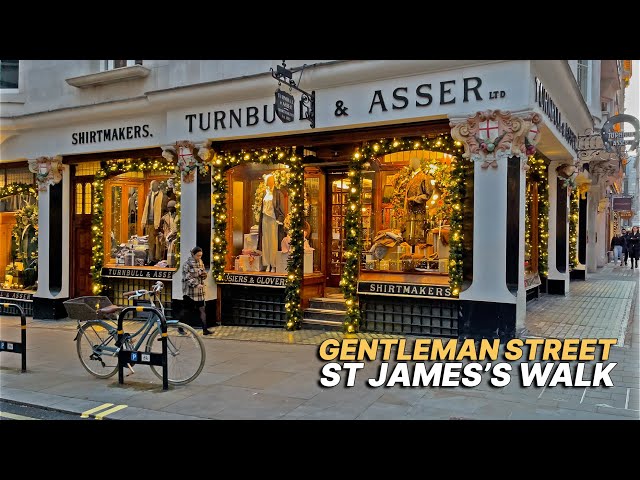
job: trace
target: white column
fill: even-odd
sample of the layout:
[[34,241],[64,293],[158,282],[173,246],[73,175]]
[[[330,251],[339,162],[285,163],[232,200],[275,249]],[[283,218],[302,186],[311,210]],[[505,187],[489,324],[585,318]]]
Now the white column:
[[54,245],[53,255],[59,255],[62,259],[62,280],[60,292],[55,296],[51,294],[49,282],[50,248],[51,244],[50,231],[50,215],[51,199],[50,192],[51,186],[47,186],[46,191],[40,191],[38,198],[38,285],[35,297],[52,299],[57,298],[64,299],[69,298],[70,286],[70,204],[70,170],[67,165],[62,172],[62,211],[62,245]]
[[565,195],[567,208],[566,218],[569,220],[570,197],[566,188],[558,189],[558,174],[556,170],[560,165],[573,163],[570,161],[551,161],[548,170],[549,215],[548,236],[548,273],[547,277],[549,280],[564,281],[564,291],[568,293],[570,284],[569,261],[569,221],[565,222],[564,228],[565,230],[566,245],[565,253],[566,257],[564,262],[566,269],[564,273],[557,270],[556,263],[558,252],[557,253],[556,239],[562,232],[557,230],[558,195]]
[[597,267],[603,267],[608,261],[608,255],[607,253],[610,249],[610,240],[607,236],[607,231],[606,226],[607,220],[607,207],[601,205],[606,197],[603,196],[598,205],[598,212],[596,218],[596,236],[597,242],[596,242],[598,254],[597,261]]
[[180,264],[173,276],[172,283],[172,299],[182,300],[183,296],[182,287],[182,267],[191,254],[190,251],[196,244],[197,195],[197,182],[193,181],[189,183],[184,181],[184,175],[181,175],[180,198],[180,207],[179,211],[180,219]]
[[518,257],[522,260],[518,264],[518,286],[516,306],[516,331],[522,331],[525,325],[526,315],[526,291],[524,283],[525,277],[525,269],[524,265],[525,251],[525,242],[526,202],[526,172],[524,168],[528,161],[527,157],[520,158],[520,176],[519,211],[519,230],[518,237],[519,253]]

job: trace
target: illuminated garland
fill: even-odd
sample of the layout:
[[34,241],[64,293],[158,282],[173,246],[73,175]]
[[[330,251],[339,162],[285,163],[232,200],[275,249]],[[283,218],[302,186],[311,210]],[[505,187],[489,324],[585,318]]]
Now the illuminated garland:
[[37,198],[38,196],[38,191],[36,186],[23,183],[10,183],[10,184],[0,187],[0,198],[4,198],[8,196],[16,195],[25,194],[31,195]]
[[577,229],[579,214],[579,194],[577,189],[573,189],[571,193],[570,201],[569,222],[569,262],[570,270],[573,270],[578,265],[577,240]]
[[[462,143],[453,140],[449,134],[441,134],[432,138],[425,137],[406,139],[384,139],[374,142],[367,142],[353,154],[349,168],[349,176],[351,180],[351,187],[347,212],[345,219],[345,265],[340,284],[347,307],[346,318],[343,325],[345,332],[350,333],[359,331],[361,316],[357,298],[357,285],[359,270],[362,236],[361,214],[362,208],[360,194],[363,167],[375,157],[407,150],[424,150],[439,151],[460,158],[463,152]],[[452,161],[454,165],[452,175],[455,179],[452,183],[450,195],[446,195],[445,204],[452,208],[450,246],[450,283],[453,295],[458,295],[462,279],[462,202],[464,195],[464,178],[466,162]]]
[[[538,234],[539,238],[538,247],[538,272],[540,276],[547,277],[548,273],[548,247],[549,209],[548,186],[547,170],[548,166],[544,159],[533,156],[528,156],[528,163],[530,167],[529,174],[529,178],[531,182],[536,182],[538,186]],[[529,224],[529,214],[525,215],[525,247],[530,254],[531,242],[530,240],[533,233]],[[531,194],[527,191],[526,204],[526,209],[530,209],[531,198]]]
[[[92,285],[93,294],[100,294],[106,286],[102,283],[101,272],[105,259],[104,244],[104,182],[108,177],[130,172],[160,172],[171,175],[175,173],[175,164],[162,157],[126,159],[117,159],[102,161],[99,169],[96,173],[92,184],[93,188],[92,242],[92,263],[91,267]],[[179,251],[179,234],[176,240],[176,250]],[[176,207],[180,204],[178,200]]]
[[289,193],[291,217],[290,222],[291,251],[288,262],[288,273],[285,289],[285,305],[287,317],[286,330],[292,330],[299,329],[303,315],[301,305],[300,295],[303,277],[303,220],[304,207],[301,202],[304,185],[304,171],[301,158],[297,157],[290,148],[284,149],[276,148],[269,150],[231,152],[216,152],[212,161],[212,205],[213,227],[212,252],[213,256],[212,269],[214,279],[218,282],[224,281],[224,273],[228,251],[226,238],[227,222],[227,204],[226,200],[228,189],[226,174],[227,170],[235,166],[247,163],[272,164],[283,164],[289,168],[288,183],[286,187]]

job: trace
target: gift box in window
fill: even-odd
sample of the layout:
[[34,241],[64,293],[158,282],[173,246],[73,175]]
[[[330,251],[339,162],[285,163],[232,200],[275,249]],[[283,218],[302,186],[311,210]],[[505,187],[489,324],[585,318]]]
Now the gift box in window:
[[261,271],[262,267],[262,260],[261,251],[257,250],[247,249],[243,249],[242,254],[238,256],[238,266],[240,271],[245,272],[257,272]]
[[401,270],[405,272],[408,272],[414,270],[414,261],[412,256],[410,255],[404,255],[400,260]]

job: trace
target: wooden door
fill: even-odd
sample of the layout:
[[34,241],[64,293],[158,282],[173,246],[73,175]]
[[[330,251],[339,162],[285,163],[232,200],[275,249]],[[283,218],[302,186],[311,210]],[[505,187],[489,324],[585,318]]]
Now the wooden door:
[[71,265],[72,269],[70,294],[72,298],[92,295],[90,270],[92,259],[92,244],[91,227],[93,200],[92,184],[93,176],[73,176],[72,192],[71,247]]
[[346,171],[328,172],[327,191],[327,237],[326,241],[328,266],[327,271],[327,287],[338,287],[344,269],[345,259],[344,255],[346,244],[346,240],[344,224],[349,198],[351,184]]

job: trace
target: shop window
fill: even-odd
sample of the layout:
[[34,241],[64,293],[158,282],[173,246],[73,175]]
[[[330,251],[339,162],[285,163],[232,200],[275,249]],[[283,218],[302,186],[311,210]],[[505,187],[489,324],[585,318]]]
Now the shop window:
[[[171,268],[175,266],[173,260],[175,259],[178,215],[176,208],[177,200],[172,176],[164,174],[160,175],[138,172],[129,172],[109,178],[104,184],[105,206],[104,216],[105,222],[105,265],[150,266]],[[92,208],[86,194],[91,192],[91,183],[85,183],[85,208]]]
[[6,170],[6,186],[13,183],[32,184],[34,183],[34,174],[28,170],[28,166],[23,168],[12,168]]
[[416,274],[448,274],[450,220],[452,206],[450,197],[452,156],[445,153],[421,150],[412,150],[385,155],[373,162],[373,171],[363,173],[362,197],[363,269],[367,271],[401,272]]
[[75,186],[75,211],[76,215],[88,215],[92,214],[92,185],[89,181],[83,184],[78,182]]
[[0,287],[4,289],[28,291],[33,292],[37,287],[37,265],[38,247],[37,238],[38,212],[37,197],[26,194],[19,194],[5,197],[0,199],[0,272],[1,276]]
[[16,93],[19,89],[19,60],[0,60],[0,91],[4,91],[6,93],[15,91]]
[[[290,211],[288,187],[289,169],[284,165],[263,165],[248,163],[230,169],[228,173],[229,194],[227,200],[231,217],[228,222],[227,242],[229,246],[230,262],[227,266],[228,270],[247,272],[267,272],[278,274],[286,274],[290,245],[289,229],[290,221]],[[320,175],[305,178],[304,223],[305,248],[304,263],[304,273],[310,273],[320,269],[321,262],[317,246],[320,242],[321,219],[320,214]]]

